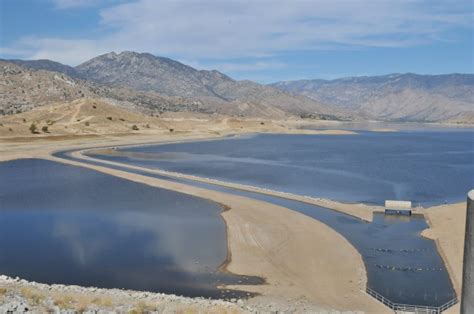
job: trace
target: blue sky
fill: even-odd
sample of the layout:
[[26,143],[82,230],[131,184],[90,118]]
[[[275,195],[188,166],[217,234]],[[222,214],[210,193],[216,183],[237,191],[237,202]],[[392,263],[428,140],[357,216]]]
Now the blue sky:
[[232,0],[226,1],[204,0],[0,0],[0,58],[49,59],[71,65],[76,65],[98,55],[112,51],[120,52],[126,50],[150,53],[175,59],[199,69],[216,69],[238,79],[249,79],[265,83],[283,80],[318,78],[334,79],[338,77],[410,72],[426,74],[453,73],[473,73],[474,17],[474,2],[461,0],[287,0]]

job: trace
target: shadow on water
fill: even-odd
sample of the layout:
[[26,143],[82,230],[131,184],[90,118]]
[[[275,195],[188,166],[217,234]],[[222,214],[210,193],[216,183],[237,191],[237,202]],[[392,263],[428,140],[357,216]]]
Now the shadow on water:
[[222,209],[218,204],[176,192],[143,185],[90,170],[37,159],[27,159],[0,163],[0,274],[51,284],[69,284],[107,288],[120,288],[216,298],[247,297],[247,293],[242,291],[217,289],[216,286],[223,284],[258,284],[263,282],[259,278],[235,275],[217,270],[227,257],[227,246],[225,225],[220,213]]

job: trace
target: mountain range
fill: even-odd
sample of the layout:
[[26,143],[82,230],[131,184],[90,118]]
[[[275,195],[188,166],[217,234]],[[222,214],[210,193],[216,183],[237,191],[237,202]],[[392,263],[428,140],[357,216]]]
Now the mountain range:
[[333,80],[303,80],[278,82],[271,85],[291,93],[304,96],[348,111],[357,116],[369,119],[396,121],[437,121],[470,119],[474,114],[474,74],[421,75],[409,73],[407,74],[394,74],[379,76],[352,77]]
[[466,74],[433,75],[399,74],[371,77],[358,77],[333,80],[306,80],[281,82],[265,85],[249,81],[238,81],[218,71],[198,70],[174,60],[149,54],[126,51],[118,54],[113,52],[96,57],[75,67],[48,60],[0,60],[0,115],[20,112],[52,102],[68,101],[84,97],[99,97],[121,106],[158,114],[168,111],[187,111],[211,114],[282,119],[295,116],[322,119],[368,119],[398,121],[445,121],[474,122],[474,75]]

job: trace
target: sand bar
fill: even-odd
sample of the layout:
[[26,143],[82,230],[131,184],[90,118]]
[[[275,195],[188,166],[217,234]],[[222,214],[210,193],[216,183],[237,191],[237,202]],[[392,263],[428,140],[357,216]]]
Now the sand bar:
[[263,295],[246,302],[261,304],[268,302],[290,305],[304,303],[313,305],[322,310],[355,310],[371,313],[388,313],[388,309],[364,293],[367,277],[362,258],[355,248],[342,236],[322,223],[304,215],[279,206],[234,195],[199,188],[122,171],[55,158],[50,155],[53,151],[97,147],[102,147],[106,145],[126,145],[142,143],[155,143],[159,141],[178,141],[194,139],[216,138],[223,135],[213,135],[202,131],[184,134],[145,134],[132,136],[110,135],[95,137],[72,137],[51,140],[46,138],[25,142],[4,141],[0,146],[0,160],[10,160],[20,158],[43,158],[89,168],[133,181],[173,190],[212,200],[232,209],[223,213],[228,229],[229,248],[232,257],[227,269],[235,273],[260,276],[266,278],[268,285],[244,287],[250,291],[258,292]]
[[342,236],[322,223],[304,215],[279,206],[238,196],[195,187],[118,170],[53,157],[49,157],[50,160],[88,168],[108,174],[157,187],[173,190],[214,201],[231,209],[222,213],[227,226],[229,249],[232,257],[226,268],[233,273],[258,276],[265,278],[268,284],[259,286],[244,286],[245,290],[262,293],[262,298],[281,298],[291,303],[298,299],[307,299],[324,309],[351,310],[358,310],[370,313],[378,313],[387,312],[386,308],[363,292],[366,285],[366,273],[362,258],[355,248]]

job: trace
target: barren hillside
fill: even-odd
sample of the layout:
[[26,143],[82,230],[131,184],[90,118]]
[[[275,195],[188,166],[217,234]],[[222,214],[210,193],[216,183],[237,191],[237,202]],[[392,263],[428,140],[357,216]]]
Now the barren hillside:
[[373,119],[403,121],[457,121],[474,122],[471,118],[474,112],[474,75],[466,74],[432,75],[402,74],[392,74],[383,76],[346,78],[334,80],[307,80],[279,82],[271,85],[280,89],[294,94],[301,95],[348,110],[354,114],[359,115],[367,119]]

